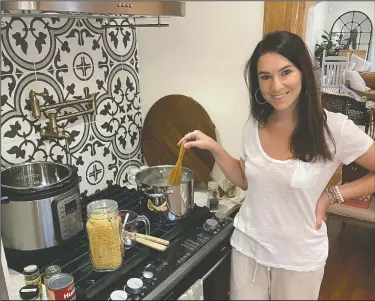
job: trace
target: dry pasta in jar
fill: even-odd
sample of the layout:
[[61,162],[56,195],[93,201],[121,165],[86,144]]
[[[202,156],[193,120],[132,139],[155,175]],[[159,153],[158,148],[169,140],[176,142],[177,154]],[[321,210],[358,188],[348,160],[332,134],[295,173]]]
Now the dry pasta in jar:
[[116,201],[110,200],[98,200],[88,204],[87,209],[87,219],[86,228],[88,236],[90,257],[91,263],[94,270],[99,271],[110,271],[118,269],[123,264],[123,251],[124,253],[123,243],[120,236],[121,219],[118,213],[118,205]]

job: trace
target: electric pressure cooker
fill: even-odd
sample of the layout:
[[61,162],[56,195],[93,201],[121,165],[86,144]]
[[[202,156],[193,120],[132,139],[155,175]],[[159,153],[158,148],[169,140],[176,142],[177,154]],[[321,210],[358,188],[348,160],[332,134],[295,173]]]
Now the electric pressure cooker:
[[1,232],[4,245],[7,249],[22,250],[38,250],[53,247],[61,244],[76,235],[83,229],[83,225],[80,201],[79,179],[76,167],[52,162],[33,162],[12,166],[1,170]]

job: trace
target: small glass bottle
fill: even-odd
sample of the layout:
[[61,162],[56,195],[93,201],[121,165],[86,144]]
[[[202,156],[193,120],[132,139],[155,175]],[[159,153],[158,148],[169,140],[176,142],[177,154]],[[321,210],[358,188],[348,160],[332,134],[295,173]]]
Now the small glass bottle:
[[226,178],[223,182],[223,186],[224,194],[226,198],[232,198],[236,196],[236,188],[234,184],[229,181],[230,180]]
[[118,205],[116,201],[112,200],[97,200],[88,204],[87,209],[87,223],[86,227],[88,236],[90,259],[93,269],[98,272],[111,271],[118,269],[122,265],[124,252],[123,243],[120,234],[121,217],[119,216]]
[[39,286],[37,285],[26,285],[19,290],[19,294],[20,300],[39,300],[40,298],[40,293]]
[[137,189],[136,178],[137,173],[141,170],[137,167],[131,167],[130,169],[129,167],[128,178],[128,182],[126,186],[130,189]]
[[208,182],[208,187],[207,196],[208,204],[210,211],[217,211],[219,206],[219,196],[218,185],[216,182],[212,181]]
[[29,285],[38,285],[39,289],[39,297],[43,296],[42,295],[42,285],[40,273],[39,268],[38,269],[37,265],[29,265],[25,267],[24,267],[23,271],[24,277],[24,282],[26,286]]

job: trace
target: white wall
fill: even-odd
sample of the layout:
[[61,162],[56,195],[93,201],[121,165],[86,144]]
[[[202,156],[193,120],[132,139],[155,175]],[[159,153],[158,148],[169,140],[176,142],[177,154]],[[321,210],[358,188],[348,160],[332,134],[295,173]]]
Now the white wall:
[[326,20],[328,11],[328,6],[329,2],[324,1],[318,3],[310,8],[308,12],[307,28],[306,33],[306,43],[309,49],[313,56],[315,51],[315,45],[320,43],[322,39],[321,40],[321,35],[324,33]]
[[[182,18],[162,19],[169,22],[170,28],[142,28],[137,30],[139,51],[141,101],[144,118],[149,109],[157,100],[166,95],[177,93],[192,97],[204,107],[216,126],[220,142],[229,153],[238,158],[240,153],[243,126],[249,115],[249,101],[243,75],[243,69],[246,62],[256,45],[262,39],[264,7],[264,2],[186,2],[186,17]],[[212,174],[215,180],[220,181],[224,178],[216,165]]]
[[333,24],[338,17],[347,12],[352,11],[360,11],[364,13],[368,16],[372,23],[373,28],[373,32],[372,41],[368,58],[369,61],[372,62],[372,66],[370,67],[370,71],[375,71],[375,38],[374,34],[375,26],[375,1],[328,1],[328,11],[326,20],[325,25],[325,30],[330,31]]

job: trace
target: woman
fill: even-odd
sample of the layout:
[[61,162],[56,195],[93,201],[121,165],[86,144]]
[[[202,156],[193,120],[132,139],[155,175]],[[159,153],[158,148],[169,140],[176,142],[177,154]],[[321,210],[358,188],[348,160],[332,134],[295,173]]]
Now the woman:
[[215,141],[199,131],[188,133],[179,143],[185,140],[185,148],[196,147],[210,151],[226,177],[236,185],[247,191],[245,200],[234,221],[235,229],[231,238],[232,247],[231,299],[255,300],[282,299],[318,299],[319,292],[328,253],[327,229],[323,219],[329,204],[366,195],[375,191],[375,177],[372,173],[359,180],[326,190],[325,187],[341,162],[348,164],[354,161],[373,172],[375,168],[375,149],[373,140],[344,115],[327,111],[322,108],[315,81],[311,59],[305,44],[297,35],[287,32],[275,32],[265,36],[255,49],[245,68],[245,76],[251,100],[251,115],[244,128],[242,149],[240,160],[233,158]]

